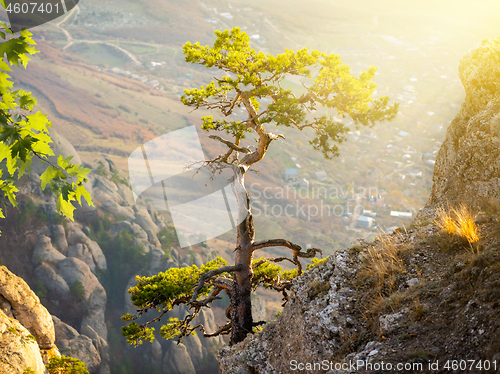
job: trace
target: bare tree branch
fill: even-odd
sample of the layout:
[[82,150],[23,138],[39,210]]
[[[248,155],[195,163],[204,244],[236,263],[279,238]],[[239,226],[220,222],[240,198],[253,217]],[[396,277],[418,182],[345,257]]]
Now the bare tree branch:
[[253,243],[253,249],[256,250],[263,248],[280,246],[289,248],[295,251],[299,251],[303,248],[302,247],[287,240],[283,239],[270,239],[266,240],[260,241]]
[[244,266],[240,264],[239,265],[233,266],[225,266],[218,269],[215,269],[205,273],[201,275],[198,285],[194,291],[192,296],[191,299],[190,303],[195,303],[199,293],[207,280],[217,275],[219,275],[228,272],[232,272],[241,270]]
[[248,154],[252,152],[252,151],[247,148],[238,146],[236,144],[224,139],[219,136],[215,135],[209,135],[209,138],[217,140],[224,144],[229,148],[238,152]]
[[287,240],[283,239],[270,239],[252,243],[252,248],[254,251],[263,248],[280,246],[292,249],[293,251],[293,263],[297,265],[298,269],[298,275],[301,275],[302,271],[302,266],[298,258],[313,258],[318,252],[322,255],[322,249],[310,248],[305,252],[300,252],[302,247]]
[[253,265],[253,269],[254,269],[269,261],[274,262],[288,261],[294,264],[295,265],[294,261],[289,258],[285,257],[279,257],[277,258],[265,258]]

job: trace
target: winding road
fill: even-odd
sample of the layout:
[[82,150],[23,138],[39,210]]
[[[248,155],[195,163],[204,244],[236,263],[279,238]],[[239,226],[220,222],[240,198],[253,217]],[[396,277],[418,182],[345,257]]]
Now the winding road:
[[[68,42],[69,43],[62,48],[65,50],[71,46],[76,43],[103,44],[114,48],[122,52],[132,61],[137,65],[141,65],[142,64],[137,57],[127,50],[117,45],[107,42],[99,40],[94,40],[74,39],[68,31],[64,28],[64,24],[75,12],[77,13],[76,18],[80,12],[80,7],[77,5],[58,23],[54,25],[63,32]],[[151,46],[156,48],[156,52],[158,53],[160,47],[158,44],[138,42],[131,42],[127,41],[127,43],[137,44],[142,45]],[[175,48],[162,45],[167,48],[174,50],[173,62],[175,63],[175,59],[177,55],[177,49]],[[123,40],[115,39],[111,41],[118,43],[123,42]]]

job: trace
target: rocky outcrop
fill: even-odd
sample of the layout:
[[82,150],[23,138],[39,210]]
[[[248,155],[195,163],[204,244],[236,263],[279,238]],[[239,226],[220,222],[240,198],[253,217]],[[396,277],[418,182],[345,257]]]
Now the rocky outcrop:
[[191,360],[187,347],[183,344],[177,344],[172,341],[168,341],[168,347],[169,345],[167,352],[164,357],[163,372],[165,374],[196,374],[195,368]]
[[88,325],[84,325],[81,329],[81,335],[77,330],[61,321],[58,317],[52,316],[54,322],[56,339],[56,343],[62,354],[71,356],[79,359],[85,363],[88,369],[90,374],[109,374],[109,357],[107,351],[107,342],[101,337]]
[[9,271],[5,266],[0,266],[0,294],[10,305],[12,314],[35,338],[41,349],[51,349],[55,347],[55,337],[53,324],[51,316],[42,304],[37,296],[29,287],[23,279],[18,277]]
[[45,365],[51,357],[60,355],[55,343],[55,335],[53,322],[49,313],[41,304],[39,299],[22,278],[18,277],[9,271],[5,266],[0,266],[0,374],[6,374],[23,373],[25,369],[31,368],[35,373],[45,373]]
[[9,318],[0,308],[0,374],[22,374],[24,370],[30,368],[37,373],[44,373],[45,367],[38,344],[31,336],[30,332],[15,318]]
[[449,203],[453,205],[464,202],[479,208],[484,208],[492,204],[500,205],[500,38],[484,41],[480,47],[473,50],[464,56],[460,63],[459,74],[466,93],[465,101],[462,105],[459,113],[447,129],[446,137],[437,156],[433,178],[434,182],[427,207]]

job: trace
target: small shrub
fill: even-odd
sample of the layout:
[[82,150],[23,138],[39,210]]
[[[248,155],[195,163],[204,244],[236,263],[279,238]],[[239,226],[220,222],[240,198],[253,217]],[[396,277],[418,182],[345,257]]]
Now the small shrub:
[[50,359],[49,364],[45,365],[48,371],[48,374],[89,374],[86,366],[83,362],[78,359],[66,356],[61,356],[59,357],[54,357]]
[[41,300],[42,304],[46,301],[48,293],[48,291],[42,281],[38,280],[37,279],[34,289],[35,293],[39,298]]
[[29,200],[24,207],[22,211],[17,217],[17,224],[21,226],[25,224],[32,216],[34,216],[38,209],[38,208],[32,200]]
[[72,294],[76,297],[81,300],[83,300],[85,295],[85,289],[82,283],[80,283],[82,282],[77,280],[71,285],[70,290]]
[[157,235],[159,240],[161,244],[162,249],[169,249],[172,245],[177,243],[177,238],[174,230],[172,227],[168,226],[167,228],[163,228]]

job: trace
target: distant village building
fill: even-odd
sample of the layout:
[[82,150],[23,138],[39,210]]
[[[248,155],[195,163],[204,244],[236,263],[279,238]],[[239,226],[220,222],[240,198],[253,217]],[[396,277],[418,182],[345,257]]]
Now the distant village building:
[[374,219],[370,217],[362,216],[360,216],[356,221],[356,225],[361,228],[369,229],[369,228],[373,227],[374,223]]
[[314,172],[313,175],[314,178],[320,181],[326,181],[327,179],[327,173],[324,171],[317,171],[319,172]]
[[293,168],[289,168],[285,169],[285,180],[288,182],[294,182],[298,181],[298,170]]
[[409,212],[391,211],[390,215],[394,217],[403,218],[412,218],[412,214],[413,213]]
[[309,181],[308,181],[304,178],[302,178],[298,183],[299,187],[301,188],[305,188],[309,189]]

